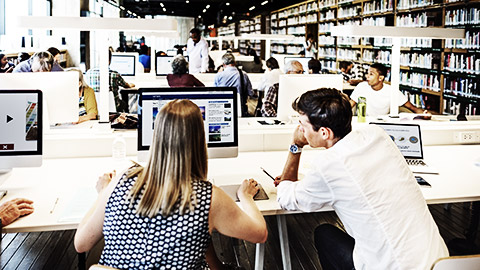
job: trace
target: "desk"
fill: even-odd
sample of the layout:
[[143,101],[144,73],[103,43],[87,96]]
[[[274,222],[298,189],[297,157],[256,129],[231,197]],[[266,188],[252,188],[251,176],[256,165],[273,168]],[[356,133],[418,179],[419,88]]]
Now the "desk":
[[[17,168],[4,177],[8,177],[2,187],[8,189],[9,193],[3,201],[18,197],[25,197],[34,200],[35,212],[3,228],[4,233],[76,229],[80,219],[68,222],[58,222],[59,219],[72,199],[76,190],[89,190],[90,194],[95,193],[94,188],[97,178],[103,173],[117,168],[117,173],[128,166],[128,161],[119,162],[107,157],[96,158],[46,159],[42,167],[36,168]],[[423,175],[426,180],[430,182],[432,188],[421,188],[427,203],[448,203],[480,200],[480,167],[474,166],[474,160],[480,157],[480,145],[458,145],[456,146],[429,146],[424,149],[426,161],[439,168],[440,175]],[[209,179],[218,186],[238,183],[245,178],[253,177],[262,184],[270,199],[266,201],[258,201],[257,205],[264,215],[277,215],[279,222],[283,257],[285,269],[289,269],[288,240],[286,233],[284,214],[295,213],[288,211],[282,210],[276,201],[276,190],[271,179],[260,170],[260,165],[273,175],[280,175],[287,156],[287,151],[275,151],[273,152],[241,152],[237,158],[217,159],[209,159]],[[312,159],[319,150],[306,150],[302,155],[300,170],[302,174],[308,170]],[[257,245],[256,269],[261,269],[263,265],[263,245]],[[91,205],[96,197],[85,200],[85,205]],[[54,207],[56,198],[60,198],[52,214],[49,213]],[[321,210],[330,212],[331,208],[325,208]]]

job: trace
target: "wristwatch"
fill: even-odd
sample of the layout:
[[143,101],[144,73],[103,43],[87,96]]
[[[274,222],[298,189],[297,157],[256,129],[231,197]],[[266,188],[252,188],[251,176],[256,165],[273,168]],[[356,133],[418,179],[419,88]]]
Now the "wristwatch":
[[291,144],[293,145],[290,145],[289,150],[292,154],[297,154],[302,152],[302,147],[299,146],[295,144]]

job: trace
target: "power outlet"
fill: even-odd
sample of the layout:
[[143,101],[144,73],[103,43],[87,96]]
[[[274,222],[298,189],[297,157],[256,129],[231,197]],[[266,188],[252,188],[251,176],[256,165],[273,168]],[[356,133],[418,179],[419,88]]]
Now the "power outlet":
[[478,137],[475,131],[464,131],[462,132],[457,132],[455,135],[455,141],[461,143],[474,143],[478,142]]

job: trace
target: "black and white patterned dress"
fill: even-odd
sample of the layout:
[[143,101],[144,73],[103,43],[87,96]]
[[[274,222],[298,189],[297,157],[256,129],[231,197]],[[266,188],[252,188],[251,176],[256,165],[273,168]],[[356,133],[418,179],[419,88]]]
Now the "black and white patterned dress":
[[[175,204],[175,209],[170,215],[165,217],[158,213],[154,218],[143,217],[135,213],[134,207],[130,207],[127,196],[137,177],[128,178],[124,175],[111,195],[106,205],[103,232],[105,240],[105,245],[99,264],[122,269],[208,269],[205,259],[205,251],[211,239],[209,232],[208,219],[210,207],[212,188],[211,183],[204,181],[196,181],[192,182],[193,192],[197,198],[197,204],[192,212],[188,211],[185,215],[180,215],[178,208],[179,203]],[[140,199],[135,200],[135,207]]]

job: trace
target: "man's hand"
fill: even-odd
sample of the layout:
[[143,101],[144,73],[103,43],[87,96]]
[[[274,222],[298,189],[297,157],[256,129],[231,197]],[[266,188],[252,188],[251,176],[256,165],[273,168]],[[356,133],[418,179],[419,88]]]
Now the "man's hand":
[[133,88],[135,87],[135,84],[131,83],[127,83],[127,87],[128,86],[127,88]]
[[300,125],[298,125],[295,130],[294,132],[293,139],[293,143],[300,147],[303,147],[309,144],[305,137],[303,132],[300,128]]
[[96,189],[99,194],[104,188],[106,188],[111,181],[114,176],[116,175],[116,171],[114,169],[114,171],[110,173],[106,173],[99,177],[99,178],[96,185]]
[[281,181],[281,176],[277,176],[276,178],[275,176],[274,185],[276,188],[280,183],[282,180]]
[[32,205],[34,202],[27,199],[22,198],[18,198],[4,203],[0,206],[0,215],[2,226],[6,226],[10,224],[16,220],[20,217],[33,213],[34,209]]
[[258,183],[252,178],[248,180],[246,179],[244,180],[237,191],[237,195],[240,200],[244,200],[250,198],[252,199],[259,190]]

